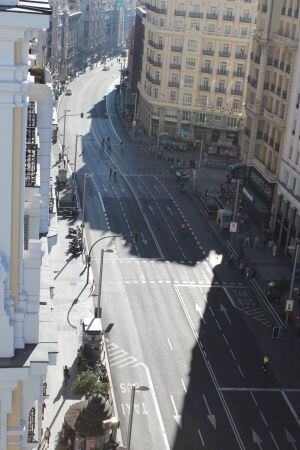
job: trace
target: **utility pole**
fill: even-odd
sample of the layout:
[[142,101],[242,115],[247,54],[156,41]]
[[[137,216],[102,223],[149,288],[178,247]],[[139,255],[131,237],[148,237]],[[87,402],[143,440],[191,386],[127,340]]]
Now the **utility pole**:
[[74,166],[73,177],[75,181],[76,179],[77,162],[77,154],[78,142],[78,138],[81,137],[82,137],[82,135],[76,134],[75,150],[74,161]]
[[65,109],[64,112],[64,119],[63,132],[63,136],[62,153],[62,159],[64,162],[65,150],[65,143],[66,127],[66,122],[67,112],[70,110]]
[[198,167],[198,173],[196,181],[196,193],[198,193],[199,187],[200,173],[202,161],[203,144],[203,139],[201,139],[200,148],[199,156]]
[[[238,179],[236,192],[234,208],[233,217],[233,222],[237,221],[236,220],[236,214],[237,206],[239,191],[240,179]],[[232,243],[233,237],[233,232],[231,232],[230,242]]]
[[97,313],[97,318],[100,318],[100,309],[101,301],[102,283],[103,269],[104,253],[105,251],[102,247],[100,257],[100,264],[99,279],[98,294]]

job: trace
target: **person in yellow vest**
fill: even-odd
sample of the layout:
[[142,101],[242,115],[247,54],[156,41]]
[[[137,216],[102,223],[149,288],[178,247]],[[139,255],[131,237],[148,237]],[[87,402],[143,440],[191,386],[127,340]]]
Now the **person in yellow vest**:
[[263,360],[263,368],[262,368],[264,372],[267,372],[269,364],[269,357],[266,355],[264,355]]

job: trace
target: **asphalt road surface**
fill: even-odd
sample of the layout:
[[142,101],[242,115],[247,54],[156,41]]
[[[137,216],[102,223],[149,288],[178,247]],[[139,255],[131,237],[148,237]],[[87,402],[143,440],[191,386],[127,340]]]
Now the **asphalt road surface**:
[[[114,252],[105,254],[101,304],[104,329],[108,324],[112,328],[107,336],[107,346],[124,444],[126,446],[131,386],[147,386],[150,391],[136,391],[132,433],[132,449],[179,450],[300,449],[300,396],[298,360],[284,339],[272,339],[272,325],[260,307],[250,289],[234,267],[227,265],[223,248],[190,195],[181,192],[174,176],[143,146],[132,141],[116,110],[116,94],[113,89],[120,75],[116,59],[110,71],[105,72],[98,68],[88,72],[72,82],[73,96],[61,98],[59,116],[63,115],[64,109],[70,109],[66,124],[66,141],[70,170],[74,168],[75,135],[79,133],[76,177],[82,199],[84,178],[86,182],[85,215],[89,246],[99,237],[122,234],[124,238],[109,238],[101,243]],[[100,245],[95,247],[92,254],[94,274],[97,281]],[[271,363],[268,374],[262,373],[262,359],[265,352],[269,355]],[[108,135],[112,145],[111,152],[100,144]],[[179,226],[184,220],[189,228],[181,235]],[[133,239],[136,232],[140,234],[138,242]]]

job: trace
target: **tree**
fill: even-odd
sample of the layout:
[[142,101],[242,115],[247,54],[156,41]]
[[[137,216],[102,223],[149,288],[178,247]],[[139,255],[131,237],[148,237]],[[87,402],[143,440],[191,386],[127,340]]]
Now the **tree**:
[[100,394],[104,397],[107,398],[108,391],[108,387],[107,383],[100,382],[96,374],[90,371],[86,371],[77,375],[76,379],[73,383],[72,388],[75,394],[82,396],[86,396],[84,397],[87,398],[94,394]]

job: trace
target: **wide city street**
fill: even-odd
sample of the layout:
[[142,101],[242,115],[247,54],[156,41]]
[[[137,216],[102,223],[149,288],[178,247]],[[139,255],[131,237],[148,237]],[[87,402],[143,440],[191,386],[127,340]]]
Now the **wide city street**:
[[[97,288],[100,248],[112,250],[104,254],[103,285],[101,302],[103,329],[110,329],[106,336],[107,348],[123,439],[126,444],[131,386],[146,386],[150,389],[136,392],[132,429],[131,450],[178,450],[293,449],[300,448],[300,410],[299,363],[284,338],[272,339],[272,326],[248,285],[234,266],[226,264],[228,258],[220,242],[190,195],[181,191],[175,176],[145,147],[132,140],[116,109],[117,94],[114,87],[120,80],[119,65],[115,59],[109,72],[98,67],[78,77],[70,84],[72,96],[63,96],[59,106],[59,118],[67,108],[66,131],[66,145],[70,171],[74,170],[76,133],[78,146],[76,168],[76,179],[84,205],[88,247],[100,237],[123,234],[123,238],[107,238],[95,246],[92,253],[92,266]],[[270,368],[268,374],[261,371],[264,353],[270,356]],[[100,143],[109,136],[111,143],[111,151]],[[184,222],[189,226],[183,234],[179,227]],[[60,136],[64,128],[60,120]]]

